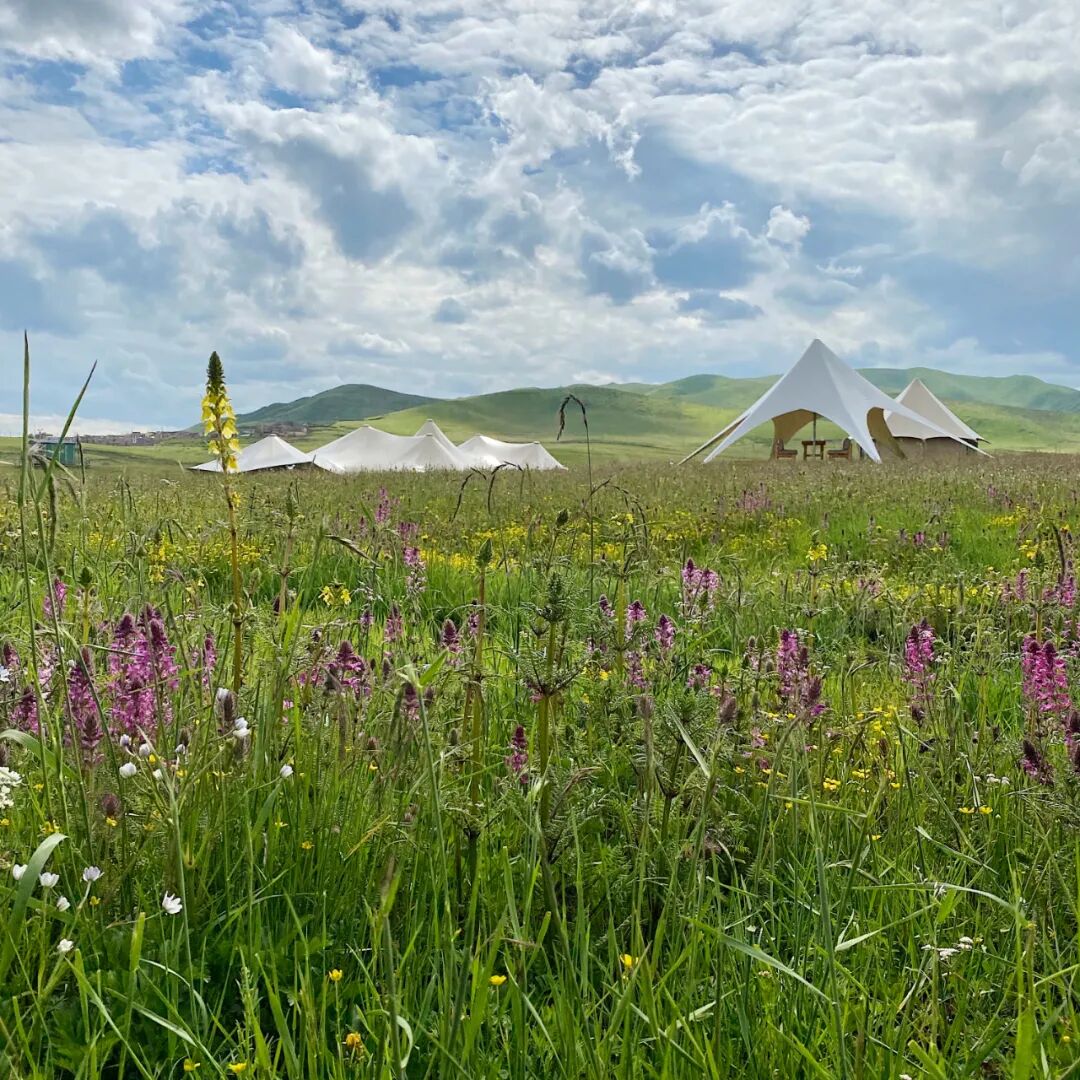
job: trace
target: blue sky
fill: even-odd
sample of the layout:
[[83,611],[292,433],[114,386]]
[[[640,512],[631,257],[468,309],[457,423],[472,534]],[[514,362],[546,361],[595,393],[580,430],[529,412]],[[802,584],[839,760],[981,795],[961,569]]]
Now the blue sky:
[[[413,0],[395,5],[339,0],[7,0],[0,15],[0,339],[15,370],[24,326],[32,336],[35,414],[64,412],[93,359],[100,365],[83,412],[106,426],[183,426],[195,420],[206,356],[218,349],[240,409],[356,381],[445,396],[577,381],[658,381],[704,371],[736,375],[783,371],[815,335],[857,365],[926,365],[979,374],[1027,373],[1080,386],[1080,79],[1080,16],[1073,0],[911,0],[729,0],[593,0]],[[0,415],[18,412],[20,391],[12,379],[0,384]]]

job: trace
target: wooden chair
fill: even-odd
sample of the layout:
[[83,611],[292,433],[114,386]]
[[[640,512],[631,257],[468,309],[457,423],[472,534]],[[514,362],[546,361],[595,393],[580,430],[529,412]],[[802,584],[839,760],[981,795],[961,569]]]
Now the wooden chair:
[[850,461],[852,458],[852,440],[849,438],[845,438],[839,450],[827,450],[827,456],[829,460],[845,460]]
[[799,453],[795,450],[786,448],[782,439],[777,438],[774,442],[773,447],[773,458],[778,460],[783,459],[797,459]]

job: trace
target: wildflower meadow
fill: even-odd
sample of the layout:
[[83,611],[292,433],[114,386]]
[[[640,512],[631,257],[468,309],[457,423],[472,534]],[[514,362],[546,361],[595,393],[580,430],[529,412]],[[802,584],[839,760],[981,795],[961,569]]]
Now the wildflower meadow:
[[[1080,1075],[1077,980],[1080,975],[1080,619],[1073,557],[1080,510],[1072,460],[1021,456],[940,466],[758,462],[437,475],[79,473],[26,456],[0,479],[0,579],[5,610],[0,632],[0,1073],[17,1077],[654,1077],[1029,1078]],[[237,443],[222,372],[211,370],[203,417],[211,444],[226,463]]]

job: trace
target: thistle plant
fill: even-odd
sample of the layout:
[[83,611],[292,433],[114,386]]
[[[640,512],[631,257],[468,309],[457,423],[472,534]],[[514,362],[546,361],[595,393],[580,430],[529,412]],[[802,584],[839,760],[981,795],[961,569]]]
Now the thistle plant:
[[235,695],[239,693],[242,680],[243,648],[243,596],[240,570],[236,499],[230,483],[230,474],[236,471],[239,445],[235,414],[228,395],[222,362],[215,350],[208,361],[206,390],[202,403],[202,418],[205,434],[208,438],[208,450],[219,461],[228,515],[232,580],[233,669],[232,688]]

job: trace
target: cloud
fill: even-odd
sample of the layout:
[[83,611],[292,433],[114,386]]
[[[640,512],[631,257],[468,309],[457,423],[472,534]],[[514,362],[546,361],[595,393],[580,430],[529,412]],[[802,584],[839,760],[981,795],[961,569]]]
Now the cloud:
[[66,290],[39,276],[25,263],[12,259],[0,259],[0,328],[8,330],[44,330],[59,334],[73,333],[78,328],[78,318],[75,312],[74,297]]
[[[886,0],[779,0],[773,5],[684,1],[625,5],[417,0],[397,8],[290,0],[11,0],[0,9],[0,325],[8,352],[17,355],[24,326],[33,332],[35,410],[63,413],[75,373],[99,358],[87,413],[179,427],[196,417],[205,356],[220,348],[235,395],[248,407],[354,380],[452,394],[591,376],[637,381],[710,370],[741,374],[779,370],[818,335],[844,355],[973,370],[1027,366],[1076,383],[1080,275],[1080,85],[1075,76],[1076,10],[1069,0],[1024,1],[991,13],[983,0],[897,5]],[[18,413],[18,387],[0,385],[0,410]]]
[[317,47],[293,27],[279,23],[273,23],[265,31],[266,67],[268,77],[278,88],[307,97],[320,98],[330,97],[343,87],[347,74],[332,52]]
[[[69,429],[69,435],[96,435],[125,434],[135,430],[153,430],[153,424],[149,426],[134,422],[130,419],[118,420],[76,417]],[[67,414],[30,414],[29,419],[29,429],[32,435],[42,432],[58,435],[62,431],[67,420]],[[22,435],[23,427],[23,414],[0,413],[0,436],[9,437]]]
[[773,207],[770,213],[765,232],[766,237],[770,240],[785,246],[798,247],[809,231],[811,226],[809,218],[798,215],[780,204]]
[[442,300],[432,317],[435,322],[447,324],[459,325],[467,321],[469,317],[468,309],[457,299],[451,297]]
[[702,290],[696,290],[679,300],[679,310],[686,313],[697,313],[721,322],[742,319],[755,318],[763,314],[762,309],[741,299]]
[[90,64],[116,62],[156,53],[162,36],[196,12],[196,5],[185,0],[8,0],[0,10],[0,38],[7,48],[23,55],[48,59],[67,58]]

